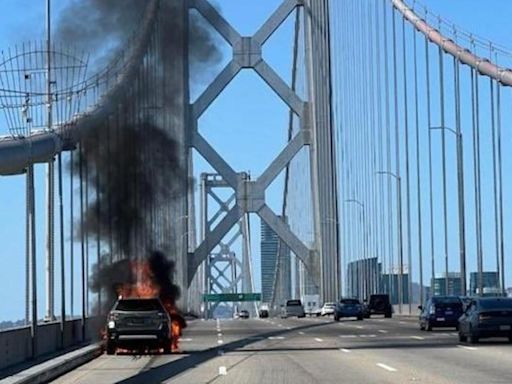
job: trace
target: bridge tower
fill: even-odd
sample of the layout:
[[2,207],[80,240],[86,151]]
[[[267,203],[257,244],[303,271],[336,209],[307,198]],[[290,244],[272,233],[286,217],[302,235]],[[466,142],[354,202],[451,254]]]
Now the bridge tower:
[[[191,0],[190,7],[197,10],[229,44],[233,50],[232,59],[214,80],[189,108],[188,145],[200,154],[234,192],[234,203],[213,228],[207,228],[198,246],[188,256],[188,284],[192,282],[199,268],[208,258],[212,251],[241,219],[249,213],[254,213],[266,222],[302,263],[317,288],[322,300],[335,300],[339,291],[339,244],[334,135],[332,124],[330,73],[329,11],[327,0],[285,0],[253,36],[241,36],[207,0]],[[198,121],[201,116],[242,69],[252,69],[286,104],[292,113],[300,122],[300,128],[262,174],[254,180],[250,180],[231,166],[198,131]],[[306,245],[266,203],[265,191],[304,146],[308,148],[310,168],[314,231],[314,240],[312,246]],[[306,97],[302,98],[285,82],[263,58],[262,47],[268,39],[295,10],[300,14],[300,28],[304,35],[304,44],[302,53],[304,70],[306,74]]]

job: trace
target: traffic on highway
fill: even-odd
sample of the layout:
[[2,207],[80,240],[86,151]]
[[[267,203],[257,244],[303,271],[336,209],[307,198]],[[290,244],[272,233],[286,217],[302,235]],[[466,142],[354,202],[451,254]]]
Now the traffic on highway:
[[[432,297],[423,307],[419,316],[400,315],[394,312],[391,319],[383,315],[374,315],[367,305],[354,298],[342,298],[336,303],[333,313],[322,316],[303,316],[296,299],[283,303],[285,316],[261,316],[257,313],[229,318],[205,320],[191,320],[180,339],[180,351],[172,354],[143,354],[120,351],[116,356],[104,355],[57,379],[54,383],[188,383],[259,383],[263,382],[282,383],[408,383],[413,382],[436,383],[510,383],[512,379],[512,348],[509,344],[512,334],[512,299],[501,297],[474,298],[464,306],[458,322],[454,325],[450,312],[458,313],[462,300],[456,296]],[[339,311],[352,316],[339,317]],[[346,311],[345,307],[354,308]]]

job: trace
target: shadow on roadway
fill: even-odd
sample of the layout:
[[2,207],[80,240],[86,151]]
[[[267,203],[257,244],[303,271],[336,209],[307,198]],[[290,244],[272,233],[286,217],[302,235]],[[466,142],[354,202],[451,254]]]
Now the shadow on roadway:
[[[221,350],[226,353],[231,352],[257,342],[261,342],[262,338],[258,340],[252,339],[256,336],[261,337],[264,339],[302,330],[312,329],[318,327],[325,326],[325,323],[320,323],[316,324],[310,324],[294,328],[291,330],[284,329],[260,334],[253,335],[243,339],[228,343],[199,352],[195,352],[179,359],[167,363],[160,366],[144,369],[136,375],[124,380],[118,381],[117,384],[132,384],[160,382],[167,380],[180,374],[187,370],[193,369],[210,360],[218,357],[218,351]],[[250,349],[244,352],[252,352],[259,351]],[[146,365],[149,367],[153,359]]]

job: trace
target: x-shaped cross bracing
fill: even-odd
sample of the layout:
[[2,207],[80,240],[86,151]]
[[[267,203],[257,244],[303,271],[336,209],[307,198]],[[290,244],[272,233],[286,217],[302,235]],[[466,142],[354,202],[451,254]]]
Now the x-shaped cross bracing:
[[[221,241],[231,228],[247,213],[255,213],[270,226],[279,237],[304,264],[315,280],[319,281],[319,273],[314,250],[309,249],[265,203],[265,190],[285,168],[301,149],[312,144],[311,124],[309,103],[302,100],[265,61],[262,56],[262,46],[296,8],[303,5],[303,0],[286,0],[280,6],[254,35],[250,37],[241,36],[219,13],[207,0],[192,0],[189,5],[198,11],[219,33],[233,47],[233,55],[232,59],[209,86],[191,106],[190,115],[190,128],[189,145],[197,150],[201,155],[222,177],[225,182],[235,191],[236,201],[219,223],[210,231],[206,233],[205,238],[190,257],[188,278],[190,283],[198,267]],[[243,68],[252,68],[300,119],[300,130],[266,169],[255,181],[247,180],[241,173],[237,173],[208,142],[198,131],[198,120],[201,116]]]

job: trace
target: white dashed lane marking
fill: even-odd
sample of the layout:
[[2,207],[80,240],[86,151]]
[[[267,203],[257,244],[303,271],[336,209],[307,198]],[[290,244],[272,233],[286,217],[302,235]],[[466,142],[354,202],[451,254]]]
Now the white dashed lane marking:
[[411,336],[412,339],[421,340],[425,340],[425,338],[420,336]]
[[457,347],[462,349],[474,351],[478,349],[479,348],[467,346],[461,345],[457,345]]
[[376,365],[381,368],[386,370],[390,372],[395,372],[398,370],[394,368],[385,364],[381,363],[377,363]]
[[315,338],[315,341],[319,342],[323,342],[323,339],[319,338]]
[[343,348],[339,350],[343,352],[346,353],[350,353],[352,352],[348,349]]

